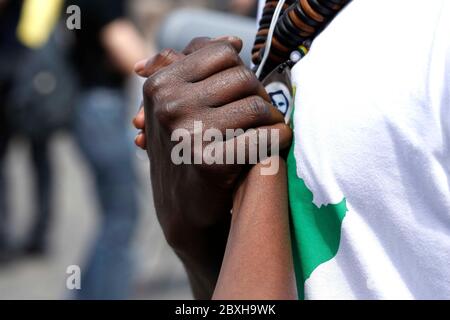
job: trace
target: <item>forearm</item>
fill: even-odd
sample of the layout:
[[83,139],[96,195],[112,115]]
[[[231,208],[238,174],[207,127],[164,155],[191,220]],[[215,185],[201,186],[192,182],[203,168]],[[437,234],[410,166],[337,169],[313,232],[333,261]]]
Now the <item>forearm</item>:
[[132,74],[135,64],[147,56],[150,51],[154,51],[150,48],[147,48],[143,39],[134,25],[126,19],[120,19],[111,23],[105,27],[101,34],[101,40],[117,69],[127,75]]
[[280,170],[276,176],[260,176],[260,165],[253,168],[238,191],[234,202],[232,223],[226,251],[220,275],[214,295],[215,299],[297,299],[290,240],[287,190],[286,171],[284,161],[280,159]]

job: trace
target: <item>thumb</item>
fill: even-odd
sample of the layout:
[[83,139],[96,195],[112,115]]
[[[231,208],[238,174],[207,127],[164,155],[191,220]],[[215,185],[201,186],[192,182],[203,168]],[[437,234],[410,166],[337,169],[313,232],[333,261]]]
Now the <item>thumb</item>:
[[135,65],[135,71],[138,75],[142,77],[147,78],[163,68],[170,65],[175,62],[185,57],[185,55],[174,50],[170,49],[164,49],[159,53],[151,58],[147,60],[143,60],[139,62]]

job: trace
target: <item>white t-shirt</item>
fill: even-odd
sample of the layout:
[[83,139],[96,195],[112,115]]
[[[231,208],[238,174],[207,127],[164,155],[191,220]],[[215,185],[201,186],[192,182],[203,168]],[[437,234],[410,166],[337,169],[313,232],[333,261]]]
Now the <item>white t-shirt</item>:
[[300,296],[309,299],[450,299],[450,0],[353,0],[315,41],[309,54],[292,69],[293,81],[296,88],[294,122],[295,142],[288,161],[290,202],[293,224],[293,250]]

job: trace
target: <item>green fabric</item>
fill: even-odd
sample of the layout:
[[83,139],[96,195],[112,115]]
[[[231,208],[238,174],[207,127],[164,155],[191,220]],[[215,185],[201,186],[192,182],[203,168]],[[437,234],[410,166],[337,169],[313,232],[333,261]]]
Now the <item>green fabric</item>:
[[297,164],[294,153],[294,143],[288,157],[287,163],[288,167],[289,196],[291,216],[291,224],[294,262],[297,281],[298,294],[300,299],[305,299],[304,285],[306,281],[317,267],[335,257],[338,251],[340,242],[342,222],[347,212],[347,207],[345,197],[339,204],[330,204],[326,206],[318,207],[313,203],[313,194],[307,187],[304,181],[297,176]]

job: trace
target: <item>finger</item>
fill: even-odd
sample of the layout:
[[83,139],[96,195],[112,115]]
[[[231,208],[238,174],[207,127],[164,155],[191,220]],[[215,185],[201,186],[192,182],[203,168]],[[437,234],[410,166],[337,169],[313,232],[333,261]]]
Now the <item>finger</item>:
[[142,132],[138,134],[135,139],[135,144],[140,148],[144,150],[148,149],[147,148],[146,141],[146,137],[145,132]]
[[243,66],[238,66],[223,71],[212,76],[205,80],[195,83],[193,87],[195,91],[195,99],[202,102],[203,106],[216,107],[222,106],[247,97],[257,95],[269,102],[270,99],[264,87],[251,70]]
[[[227,141],[228,147],[232,146],[234,150],[246,150],[246,160],[250,160],[248,157],[252,155],[251,148],[257,147],[258,155],[266,152],[266,154],[271,155],[270,150],[272,147],[276,151],[280,151],[290,147],[292,140],[292,131],[290,127],[284,123],[279,123],[269,126],[265,126],[254,129],[247,130],[244,134],[240,135],[232,140]],[[265,152],[261,152],[260,148],[265,148],[268,150],[262,150]]]
[[192,54],[192,53],[197,51],[203,48],[211,43],[212,39],[213,38],[207,37],[199,37],[192,39],[190,42],[182,52],[183,54],[188,55]]
[[290,127],[284,123],[279,123],[269,126],[265,126],[254,129],[247,130],[245,133],[224,142],[224,149],[228,156],[231,151],[234,158],[235,164],[243,164],[242,161],[245,161],[244,164],[254,164],[263,160],[270,156],[279,155],[280,151],[290,147],[292,142],[292,131]]
[[[251,128],[255,128],[269,126],[284,122],[284,117],[272,104],[266,101],[259,96],[251,96],[218,108],[210,109],[210,114],[209,118],[213,120],[216,128],[220,130],[225,135],[227,129],[241,129],[246,130]],[[208,119],[204,122],[208,125]]]
[[143,77],[148,77],[160,69],[167,66],[176,61],[184,57],[207,46],[219,42],[228,41],[235,47],[237,51],[241,51],[243,45],[242,40],[237,37],[229,36],[226,36],[213,39],[206,37],[201,37],[193,39],[188,46],[184,49],[182,53],[179,53],[171,49],[165,49],[155,56],[149,59],[145,59],[137,62],[134,68],[135,72],[139,75]]
[[149,77],[155,73],[163,68],[168,66],[175,62],[180,60],[185,57],[185,55],[176,51],[172,49],[165,49],[153,57],[148,60],[144,60],[137,63],[135,67],[135,70],[138,75],[145,78]]
[[[237,131],[237,136],[233,137],[227,137],[226,141],[214,142],[206,146],[203,152],[203,162],[210,165],[221,164],[214,161],[216,156],[220,158],[233,170],[234,167],[239,167],[243,165],[249,165],[256,164],[270,157],[279,155],[282,150],[290,147],[292,139],[292,132],[289,126],[283,123],[278,123],[271,126],[265,126],[254,129],[250,129],[240,134]],[[212,157],[212,153],[208,150],[214,150],[214,154]]]
[[133,123],[136,129],[140,130],[144,130],[145,128],[145,111],[143,106],[141,106],[140,109],[137,114],[133,120]]
[[238,54],[239,50],[230,41],[219,41],[205,47],[168,66],[163,75],[164,79],[158,79],[160,83],[164,81],[172,83],[181,81],[194,83],[205,79],[219,72],[239,65],[244,65]]
[[139,76],[140,74],[145,67],[147,63],[148,59],[143,59],[145,60],[142,60],[136,63],[134,67],[134,72],[138,74]]
[[221,36],[223,37],[212,38],[206,37],[202,37],[194,38],[183,51],[184,55],[189,55],[195,52],[200,50],[209,45],[220,42],[227,41],[231,43],[236,49],[239,53],[242,49],[243,43],[241,39],[237,37],[231,36]]
[[[259,128],[259,130],[263,130],[262,129],[271,131],[274,130],[278,132],[278,138],[273,140],[268,140],[274,142],[278,144],[279,146],[279,150],[282,151],[288,149],[292,146],[293,133],[291,127],[285,123],[284,122],[282,123],[278,123],[276,124],[271,126],[267,126]],[[272,144],[270,143],[270,147],[272,147]]]

